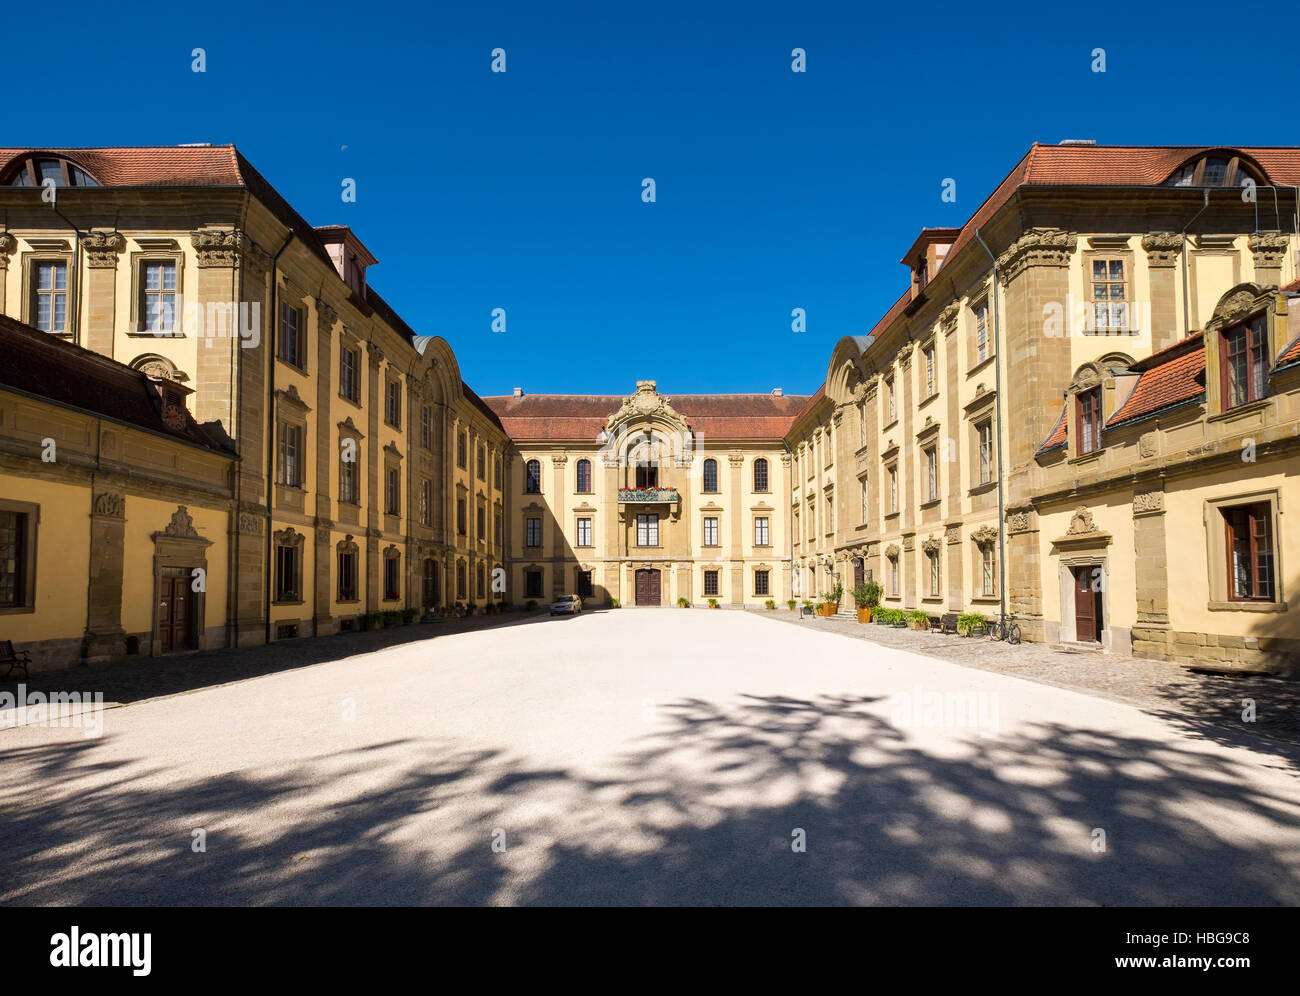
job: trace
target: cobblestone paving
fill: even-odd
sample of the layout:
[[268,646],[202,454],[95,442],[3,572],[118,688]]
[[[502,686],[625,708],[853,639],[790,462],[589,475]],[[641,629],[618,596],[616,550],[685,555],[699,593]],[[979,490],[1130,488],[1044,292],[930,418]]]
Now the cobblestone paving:
[[[759,613],[790,624],[849,636],[879,645],[922,653],[966,666],[993,671],[1134,704],[1210,736],[1220,729],[1300,743],[1300,680],[1268,677],[1210,675],[1194,672],[1178,663],[1083,651],[1060,650],[1031,642],[1013,646],[983,638],[970,638],[878,626],[843,618],[802,617],[786,609]],[[1244,722],[1242,718],[1246,698],[1255,701],[1256,721]]]

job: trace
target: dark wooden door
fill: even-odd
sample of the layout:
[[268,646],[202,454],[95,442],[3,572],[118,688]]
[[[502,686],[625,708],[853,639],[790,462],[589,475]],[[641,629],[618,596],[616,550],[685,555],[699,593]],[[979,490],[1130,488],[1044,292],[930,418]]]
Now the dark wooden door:
[[660,571],[652,569],[641,569],[636,571],[636,605],[661,605]]
[[194,636],[194,596],[190,586],[190,570],[182,568],[163,568],[159,582],[158,625],[162,653],[194,649]]
[[854,587],[864,584],[864,566],[863,562],[860,558],[854,560],[853,564],[854,574]]
[[437,586],[436,561],[430,558],[423,561],[423,604],[425,608],[436,605],[438,597]]
[[1073,568],[1075,580],[1075,605],[1076,639],[1082,642],[1101,642],[1102,621],[1100,592],[1093,583],[1094,571],[1100,570],[1091,566],[1082,566]]

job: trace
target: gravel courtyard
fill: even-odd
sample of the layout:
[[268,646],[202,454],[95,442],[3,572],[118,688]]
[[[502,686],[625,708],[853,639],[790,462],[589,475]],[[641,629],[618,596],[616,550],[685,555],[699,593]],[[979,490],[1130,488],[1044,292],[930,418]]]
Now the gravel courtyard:
[[1223,730],[1209,737],[1137,706],[742,612],[618,610],[565,619],[530,618],[475,632],[460,632],[103,712],[103,736],[39,727],[0,730],[0,848],[7,858],[0,903],[119,904],[1295,904],[1300,901],[1300,783],[1294,746]]

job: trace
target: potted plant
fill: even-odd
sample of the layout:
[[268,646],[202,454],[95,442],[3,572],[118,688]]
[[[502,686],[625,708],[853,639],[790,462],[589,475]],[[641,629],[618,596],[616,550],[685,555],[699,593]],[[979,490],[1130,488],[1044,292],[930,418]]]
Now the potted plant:
[[959,615],[957,622],[957,631],[960,636],[967,637],[974,635],[982,635],[986,630],[986,620],[982,613],[976,612],[970,612]]
[[384,624],[384,620],[382,614],[378,612],[367,612],[362,617],[363,630],[372,631],[382,629]]
[[610,607],[616,609],[620,607],[620,602],[617,598],[611,597],[610,602]]
[[719,609],[719,602],[717,598],[708,598],[708,604],[711,609]]
[[688,599],[683,596],[677,599],[677,605],[681,608],[689,608],[689,603]]
[[794,611],[796,609],[797,603],[796,599],[791,598],[786,603],[790,611]]
[[814,607],[812,602],[808,600],[804,600],[802,603],[803,614],[807,615],[812,612]]
[[873,610],[878,607],[880,597],[882,593],[882,587],[878,581],[869,580],[856,585],[853,590],[853,595],[857,610],[858,622],[867,623],[871,622]]
[[776,602],[772,599],[767,599],[765,602],[765,607],[770,610],[774,610],[776,607]]
[[401,617],[404,625],[409,625],[413,623],[419,614],[418,610],[414,608],[406,608],[401,611]]
[[922,610],[913,610],[907,613],[907,621],[911,629],[918,631],[927,631],[929,628],[929,617],[927,613]]

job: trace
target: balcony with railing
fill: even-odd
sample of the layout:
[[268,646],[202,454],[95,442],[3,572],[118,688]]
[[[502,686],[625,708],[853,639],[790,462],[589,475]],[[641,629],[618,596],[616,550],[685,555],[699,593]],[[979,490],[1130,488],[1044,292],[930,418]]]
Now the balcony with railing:
[[619,488],[618,493],[618,500],[620,504],[674,504],[680,502],[680,495],[675,487],[646,487],[644,488]]

